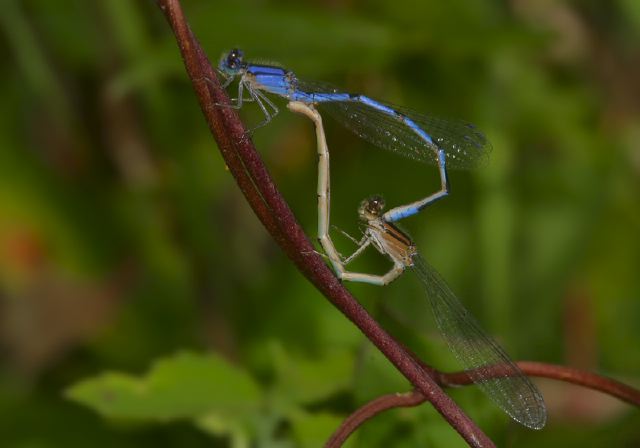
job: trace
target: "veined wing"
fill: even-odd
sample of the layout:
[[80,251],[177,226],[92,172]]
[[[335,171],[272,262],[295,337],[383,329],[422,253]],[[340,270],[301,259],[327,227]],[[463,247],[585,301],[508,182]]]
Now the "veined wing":
[[541,394],[529,379],[496,342],[484,332],[476,320],[455,296],[443,279],[420,255],[415,255],[413,268],[424,285],[432,307],[438,327],[455,356],[475,383],[501,408],[516,421],[532,429],[540,429],[546,424],[546,408]]
[[[357,135],[375,145],[412,159],[437,165],[437,148],[445,149],[447,167],[463,169],[473,168],[485,162],[491,150],[491,146],[484,134],[473,125],[462,121],[448,120],[418,113],[409,109],[369,99],[365,102],[349,100],[331,101],[332,96],[342,93],[330,84],[297,80],[297,86],[299,90],[310,93],[321,100],[316,104]],[[431,140],[431,143],[412,127],[412,123],[427,134]],[[406,120],[393,113],[389,113],[390,108],[410,120]]]

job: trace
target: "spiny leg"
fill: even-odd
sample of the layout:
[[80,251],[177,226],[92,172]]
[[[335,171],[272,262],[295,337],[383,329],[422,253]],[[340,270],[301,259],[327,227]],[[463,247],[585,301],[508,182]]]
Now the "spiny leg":
[[[259,106],[264,115],[264,120],[247,132],[251,133],[257,129],[264,126],[269,123],[272,119],[279,111],[277,107],[261,92],[248,86],[249,93],[255,100]],[[269,112],[264,104],[265,102],[273,109],[273,113]]]
[[238,93],[238,97],[234,99],[233,97],[230,101],[237,101],[235,106],[238,110],[242,107],[244,102],[252,102],[256,100],[254,96],[251,95],[252,91],[248,87],[247,90],[249,93],[249,97],[247,98],[244,97],[244,90],[245,84],[241,81],[240,83],[239,81]]
[[356,250],[349,256],[345,258],[341,258],[342,265],[345,266],[361,255],[367,247],[371,244],[371,240],[369,238],[365,233],[361,241],[356,241],[357,246],[358,246]]
[[[224,81],[221,86],[224,90],[225,89],[232,83],[235,78],[235,76],[227,76],[221,73],[221,72],[217,72],[223,77]],[[211,82],[211,80],[207,78],[205,78],[206,81]]]
[[357,239],[345,231],[334,225],[330,226],[335,230],[342,234],[344,236],[358,246],[361,244]]
[[[244,83],[241,77],[238,86],[238,97],[229,99],[232,103],[235,102],[235,104],[213,103],[217,107],[221,107],[233,109],[240,109],[244,102],[252,102],[256,100],[251,96],[248,98],[243,98]],[[224,90],[228,87],[234,79],[234,77],[225,78],[225,82],[221,86]],[[213,81],[205,76],[204,81],[212,85],[213,85]]]

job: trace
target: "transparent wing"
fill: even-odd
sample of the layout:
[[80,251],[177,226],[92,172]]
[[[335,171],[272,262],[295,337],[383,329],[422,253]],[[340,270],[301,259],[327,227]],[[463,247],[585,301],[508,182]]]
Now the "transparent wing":
[[316,82],[297,80],[298,89],[312,94],[319,99],[318,106],[360,137],[375,145],[412,159],[437,165],[436,147],[430,144],[402,120],[381,109],[390,108],[407,117],[430,136],[433,142],[437,147],[446,150],[447,167],[463,169],[473,168],[485,162],[491,150],[491,146],[484,134],[473,125],[462,121],[447,120],[415,112],[405,108],[376,101],[383,108],[379,109],[370,104],[354,101],[331,101],[332,97],[342,95],[339,91],[329,84]]
[[540,429],[546,424],[546,408],[541,394],[528,378],[497,343],[483,331],[475,319],[455,296],[443,279],[420,255],[415,255],[413,268],[424,285],[432,307],[438,327],[455,356],[475,383],[501,408],[516,421],[532,429]]

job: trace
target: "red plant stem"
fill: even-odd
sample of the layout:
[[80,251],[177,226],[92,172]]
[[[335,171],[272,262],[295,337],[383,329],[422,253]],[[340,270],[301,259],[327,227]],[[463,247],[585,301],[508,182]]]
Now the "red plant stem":
[[[536,377],[543,377],[563,381],[582,386],[605,393],[628,403],[640,407],[640,391],[632,387],[610,378],[600,375],[565,366],[526,361],[515,362],[526,375]],[[468,385],[474,383],[466,372],[458,372],[446,373],[440,372],[431,368],[427,368],[432,376],[438,384],[444,387],[452,387]],[[490,376],[495,377],[500,376],[500,371],[497,367]]]
[[[563,381],[596,390],[617,398],[630,404],[640,407],[640,390],[603,376],[563,366],[534,362],[522,361],[516,363],[527,376],[541,377]],[[362,406],[349,416],[333,434],[327,446],[340,446],[358,428],[366,421],[387,410],[402,407],[414,407],[426,401],[424,396],[418,391],[414,391],[402,394],[391,394],[378,397]],[[438,384],[444,387],[455,387],[469,385],[474,383],[467,372],[460,372],[444,373],[426,366],[425,368]],[[496,377],[501,375],[500,369],[496,368],[490,376]]]
[[381,396],[369,402],[362,406],[349,416],[331,436],[325,447],[330,448],[341,446],[352,433],[368,420],[385,411],[391,409],[418,406],[426,401],[424,396],[418,391],[415,390],[411,392],[400,394],[390,394]]
[[532,376],[559,380],[593,389],[615,397],[632,405],[640,407],[640,390],[637,389],[613,379],[592,373],[565,366],[526,361],[522,361],[516,363],[527,375]]
[[201,48],[192,34],[186,22],[178,0],[155,0],[164,13],[174,32],[188,73],[191,79],[203,112],[224,159],[250,205],[270,234],[302,273],[344,314],[363,332],[366,336],[431,403],[434,407],[460,434],[471,447],[495,447],[493,443],[481,430],[442,390],[435,382],[389,334],[382,329],[379,325],[341,284],[319,256],[271,179],[260,157],[249,138],[235,110],[218,105],[230,103],[226,93],[221,89],[215,73]]

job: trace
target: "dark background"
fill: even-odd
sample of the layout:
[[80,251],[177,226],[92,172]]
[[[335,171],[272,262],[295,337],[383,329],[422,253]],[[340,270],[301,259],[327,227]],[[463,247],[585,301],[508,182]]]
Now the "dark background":
[[[319,446],[347,414],[377,395],[410,388],[347,320],[300,275],[259,225],[223,164],[202,117],[170,31],[153,1],[7,0],[0,5],[0,333],[0,444],[5,447],[198,446]],[[451,172],[452,196],[404,223],[427,259],[440,271],[463,301],[514,358],[558,363],[596,371],[638,386],[640,369],[640,3],[633,0],[591,1],[455,1],[440,2],[320,0],[307,2],[185,0],[186,15],[213,62],[232,46],[243,47],[248,58],[279,61],[302,77],[329,81],[343,88],[440,116],[462,118],[478,125],[494,144],[489,163],[477,170]],[[639,412],[609,397],[562,383],[536,380],[546,399],[551,419],[544,431],[532,432],[512,423],[472,387],[453,392],[455,398],[500,446],[640,446]],[[392,206],[410,201],[437,189],[437,170],[370,147],[327,118],[327,131],[332,157],[332,223],[358,236],[356,209],[361,198],[381,192]],[[227,412],[211,400],[202,409],[191,406],[203,387],[172,373],[180,393],[164,402],[167,412],[158,416],[160,405],[105,410],[98,403],[117,395],[92,395],[73,386],[111,371],[144,382],[149,368],[185,358],[219,361],[204,379],[238,393],[220,371],[251,383],[252,412]],[[311,237],[316,237],[316,159],[312,126],[279,103],[281,115],[253,135],[269,169]],[[434,329],[422,290],[408,275],[388,287],[348,286],[391,332],[434,366],[457,368]],[[427,406],[384,413],[358,431],[350,446],[465,446],[460,437]],[[371,252],[356,267],[382,273],[389,262]],[[241,111],[250,128],[262,119],[255,105]],[[345,254],[354,249],[347,240],[335,236]]]

